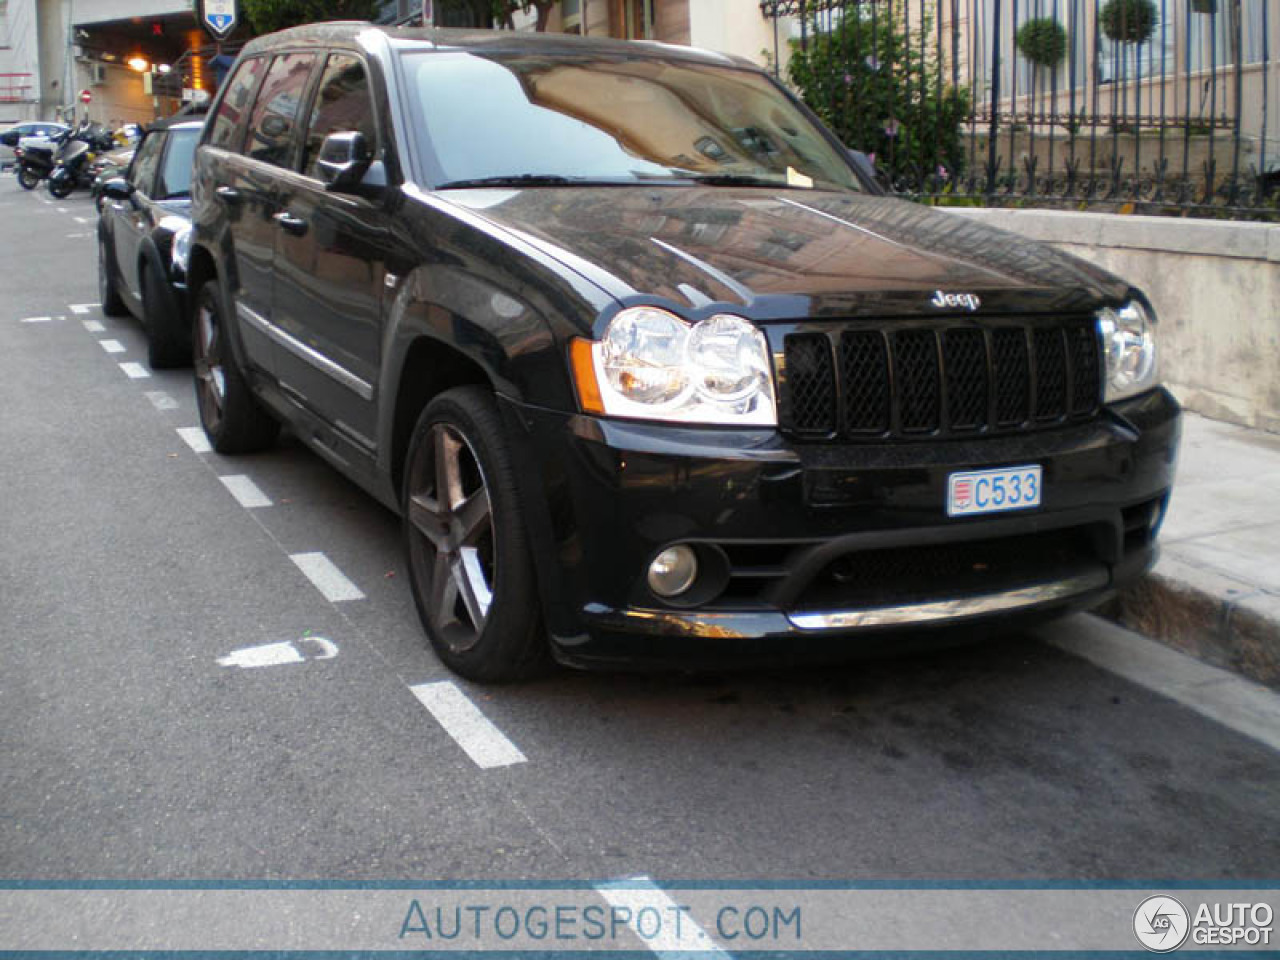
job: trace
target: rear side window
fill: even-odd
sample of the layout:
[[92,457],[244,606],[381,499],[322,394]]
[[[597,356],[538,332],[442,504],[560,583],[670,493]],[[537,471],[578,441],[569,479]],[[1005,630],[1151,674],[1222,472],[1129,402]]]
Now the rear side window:
[[165,199],[188,196],[190,192],[193,156],[199,133],[198,129],[170,131],[168,147],[165,153],[156,193],[156,199]]
[[151,196],[156,172],[165,138],[163,133],[157,132],[147,135],[134,158],[128,177],[130,183],[145,196]]
[[212,120],[208,144],[236,151],[235,134],[248,107],[258,80],[266,66],[265,58],[250,58],[241,62],[228,82],[229,86]]
[[290,166],[294,158],[293,152],[294,132],[301,103],[316,55],[312,53],[288,53],[274,59],[261,88],[254,106],[244,152],[252,158],[283,167]]
[[359,59],[351,54],[335,53],[328,58],[313,105],[305,145],[303,171],[308,177],[318,178],[316,163],[324,138],[331,133],[357,131],[363,134],[368,145],[376,156],[377,150],[377,133],[367,72]]

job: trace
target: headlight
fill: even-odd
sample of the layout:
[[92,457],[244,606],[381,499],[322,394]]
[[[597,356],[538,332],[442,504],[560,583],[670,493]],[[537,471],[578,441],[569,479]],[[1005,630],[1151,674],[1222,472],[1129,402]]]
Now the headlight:
[[191,229],[189,225],[182,228],[175,234],[171,250],[171,262],[176,271],[184,275],[187,271],[191,246]]
[[1118,309],[1106,308],[1098,313],[1106,364],[1106,377],[1105,402],[1111,402],[1135,395],[1155,386],[1157,375],[1157,355],[1154,320],[1147,308],[1134,299]]
[[744,318],[722,313],[692,324],[667,311],[652,307],[635,307],[621,310],[610,323],[601,341],[576,340],[571,347],[572,366],[581,404],[589,412],[622,417],[706,424],[777,426],[776,409],[768,345],[761,331]]

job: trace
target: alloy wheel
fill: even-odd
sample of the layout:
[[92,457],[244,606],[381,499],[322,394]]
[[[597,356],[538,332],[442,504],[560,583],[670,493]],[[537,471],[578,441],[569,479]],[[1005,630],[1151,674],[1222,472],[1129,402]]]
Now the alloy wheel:
[[199,405],[203,423],[209,432],[216,432],[221,423],[226,394],[226,382],[222,356],[222,332],[217,310],[210,296],[203,296],[197,310],[197,325],[194,363]]
[[434,423],[409,473],[408,514],[421,562],[414,571],[421,594],[425,598],[430,629],[451,651],[460,652],[471,649],[479,640],[488,619],[494,595],[496,567],[493,516],[488,489],[476,453],[464,434],[451,424]]

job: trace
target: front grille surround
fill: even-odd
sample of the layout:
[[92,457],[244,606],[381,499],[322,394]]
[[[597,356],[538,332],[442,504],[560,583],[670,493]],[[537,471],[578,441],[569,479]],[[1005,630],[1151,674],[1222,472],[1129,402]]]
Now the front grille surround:
[[805,439],[888,440],[943,436],[965,437],[1038,429],[1088,419],[1100,408],[1103,358],[1100,335],[1094,318],[1002,318],[985,321],[939,321],[925,325],[875,321],[839,323],[822,329],[802,328],[783,334],[779,383],[780,425],[785,432]]

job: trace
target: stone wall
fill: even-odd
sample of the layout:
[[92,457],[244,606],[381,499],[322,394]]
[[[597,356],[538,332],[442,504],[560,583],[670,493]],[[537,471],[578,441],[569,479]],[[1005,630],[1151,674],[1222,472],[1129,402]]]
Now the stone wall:
[[1162,378],[1186,407],[1213,418],[1280,433],[1280,225],[1037,210],[984,208],[952,211],[1053,245],[1109,269],[1147,292],[1159,319]]

